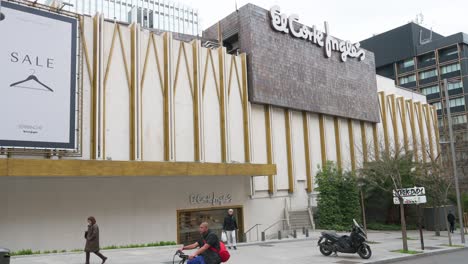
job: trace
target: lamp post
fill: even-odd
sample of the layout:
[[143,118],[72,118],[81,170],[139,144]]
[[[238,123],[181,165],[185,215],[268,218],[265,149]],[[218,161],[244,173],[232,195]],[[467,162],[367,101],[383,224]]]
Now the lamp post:
[[454,142],[452,124],[450,105],[449,104],[448,83],[447,79],[444,79],[443,82],[444,89],[447,114],[449,133],[449,137],[451,152],[454,177],[456,193],[458,211],[460,228],[461,232],[461,242],[465,245],[464,227],[463,218],[463,214],[461,206],[460,195],[459,185],[458,180],[458,176],[456,164],[456,159]]

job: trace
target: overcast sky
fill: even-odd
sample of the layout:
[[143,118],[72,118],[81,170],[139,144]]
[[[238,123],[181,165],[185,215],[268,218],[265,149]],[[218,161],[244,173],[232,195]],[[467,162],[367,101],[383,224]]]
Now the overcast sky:
[[[356,42],[405,24],[415,19],[417,14],[423,13],[424,19],[422,25],[429,28],[445,36],[460,32],[468,33],[468,0],[355,0],[351,1],[343,0],[264,0],[237,0],[237,6],[240,7],[248,3],[252,3],[268,10],[273,5],[280,5],[281,11],[288,14],[295,13],[299,15],[299,21],[309,26],[315,25],[323,30],[323,21],[328,21],[332,35],[338,38]],[[199,10],[202,28],[205,29],[231,13],[235,10],[235,0],[171,0],[175,2],[180,2]]]

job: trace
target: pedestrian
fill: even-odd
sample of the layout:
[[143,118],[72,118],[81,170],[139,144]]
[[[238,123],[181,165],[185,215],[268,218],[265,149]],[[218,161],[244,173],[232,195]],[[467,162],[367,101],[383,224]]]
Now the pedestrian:
[[[199,229],[201,236],[200,240],[190,245],[184,246],[180,249],[182,251],[188,249],[194,249],[198,247],[200,248],[197,251],[189,256],[189,260],[187,264],[221,264],[221,259],[218,253],[216,253],[220,251],[220,244],[217,235],[208,229],[208,222],[204,222],[200,224]],[[213,250],[209,250],[210,247],[216,248],[217,252]]]
[[453,233],[454,233],[455,225],[455,217],[450,210],[447,216],[447,219],[450,224],[450,232]]
[[223,226],[223,232],[226,232],[227,236],[228,248],[230,250],[232,245],[235,250],[237,250],[236,237],[236,232],[238,229],[237,221],[234,215],[232,214],[234,213],[233,209],[229,209],[227,214],[224,219]]
[[96,254],[96,255],[102,259],[102,264],[106,262],[107,258],[99,252],[100,248],[99,243],[99,230],[95,217],[91,216],[87,218],[88,224],[88,229],[85,233],[86,244],[85,246],[86,260],[86,264],[90,264],[90,254],[91,252]]

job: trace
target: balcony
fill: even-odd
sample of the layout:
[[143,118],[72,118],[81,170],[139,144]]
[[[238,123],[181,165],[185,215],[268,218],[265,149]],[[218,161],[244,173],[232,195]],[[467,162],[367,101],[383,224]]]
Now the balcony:
[[399,86],[406,88],[411,88],[416,87],[416,83],[414,80],[413,82],[409,82],[404,84],[399,84]]
[[430,101],[428,100],[440,99],[441,95],[440,97],[440,93],[432,93],[434,94],[430,94],[426,95],[427,100]]
[[435,82],[439,81],[438,80],[437,74],[436,76],[429,77],[424,79],[420,79],[419,81],[419,85],[423,85]]
[[458,58],[458,54],[451,54],[449,55],[440,55],[439,58],[439,64],[442,63],[454,60],[457,60]]
[[461,71],[459,70],[451,72],[448,73],[442,74],[441,75],[441,79],[448,79],[456,77],[459,77],[461,75]]
[[433,66],[437,63],[436,62],[435,60],[430,60],[428,61],[418,61],[418,69],[426,68],[428,67]]

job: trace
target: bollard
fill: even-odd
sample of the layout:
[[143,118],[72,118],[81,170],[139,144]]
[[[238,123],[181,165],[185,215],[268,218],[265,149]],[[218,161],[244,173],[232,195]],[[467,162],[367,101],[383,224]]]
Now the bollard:
[[297,238],[297,234],[296,230],[293,230],[293,238]]
[[305,227],[303,227],[302,229],[302,233],[304,236],[305,232]]
[[261,240],[264,241],[265,241],[265,232],[261,232]]
[[278,239],[281,240],[282,239],[281,235],[281,231],[278,231]]
[[305,229],[305,233],[306,237],[309,237],[309,230],[307,229]]

